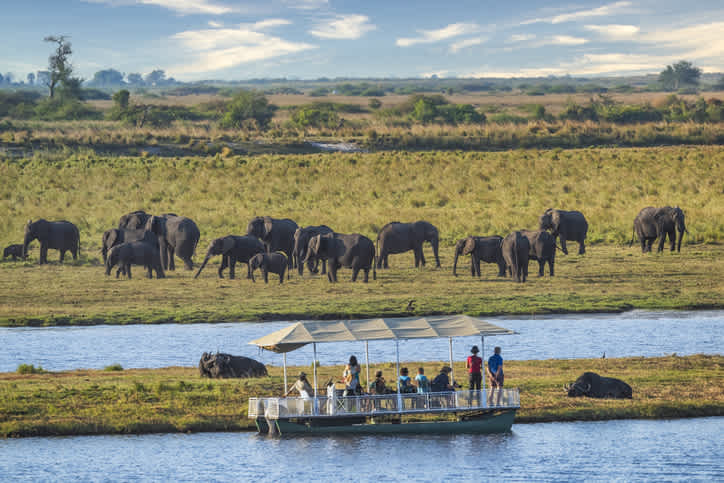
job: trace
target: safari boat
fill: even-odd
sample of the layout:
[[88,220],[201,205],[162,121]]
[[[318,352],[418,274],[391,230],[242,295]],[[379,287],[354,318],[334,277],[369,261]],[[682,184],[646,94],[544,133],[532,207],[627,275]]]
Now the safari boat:
[[[450,368],[453,368],[453,339],[459,337],[480,336],[483,361],[485,336],[515,334],[510,330],[494,325],[482,320],[462,315],[417,318],[392,318],[349,321],[309,321],[299,322],[251,342],[263,349],[283,354],[285,394],[288,388],[287,381],[286,353],[312,343],[313,361],[317,361],[316,344],[349,341],[364,341],[365,348],[367,381],[370,381],[368,341],[395,340],[396,349],[397,393],[378,395],[344,396],[332,383],[324,388],[323,394],[318,390],[317,363],[313,364],[314,370],[314,395],[309,397],[252,397],[249,401],[248,417],[254,420],[260,434],[327,434],[331,433],[412,434],[496,433],[510,431],[516,410],[521,408],[518,389],[494,389],[492,394],[487,391],[484,377],[481,390],[416,393],[399,393],[399,341],[426,338],[449,338]],[[450,373],[450,381],[454,384],[454,373]]]

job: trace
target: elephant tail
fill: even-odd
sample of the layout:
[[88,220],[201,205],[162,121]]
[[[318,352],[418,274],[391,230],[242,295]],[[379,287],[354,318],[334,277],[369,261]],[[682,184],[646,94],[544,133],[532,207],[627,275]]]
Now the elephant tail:
[[629,243],[629,247],[631,247],[632,246],[636,236],[635,227],[635,223],[632,230],[632,237]]

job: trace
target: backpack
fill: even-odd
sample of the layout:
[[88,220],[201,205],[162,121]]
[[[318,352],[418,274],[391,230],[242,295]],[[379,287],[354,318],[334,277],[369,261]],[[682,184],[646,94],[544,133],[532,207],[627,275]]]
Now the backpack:
[[442,392],[447,391],[448,380],[446,374],[438,374],[433,380],[431,386],[431,392]]

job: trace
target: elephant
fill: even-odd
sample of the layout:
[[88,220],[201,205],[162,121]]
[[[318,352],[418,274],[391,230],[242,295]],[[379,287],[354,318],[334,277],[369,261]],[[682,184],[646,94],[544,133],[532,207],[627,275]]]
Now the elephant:
[[193,270],[193,264],[192,258],[200,237],[200,232],[195,222],[189,218],[169,213],[158,216],[150,216],[146,221],[145,229],[154,233],[158,237],[162,263],[165,270],[175,270],[174,253],[183,260],[187,270]]
[[40,253],[39,262],[41,265],[47,263],[47,249],[56,249],[60,251],[60,261],[62,264],[66,250],[70,251],[74,260],[76,260],[80,251],[80,243],[79,230],[73,223],[66,221],[48,221],[44,219],[39,219],[34,222],[29,220],[25,228],[23,248],[23,256],[27,258],[28,246],[34,239],[38,239],[40,243]]
[[469,236],[456,242],[453,270],[453,275],[457,277],[456,270],[457,263],[459,255],[471,255],[471,275],[480,277],[480,262],[492,263],[496,263],[499,269],[498,276],[503,278],[506,273],[506,264],[502,254],[501,247],[502,237],[498,236],[489,236],[483,237],[473,236]]
[[297,223],[290,219],[277,219],[266,216],[264,217],[256,217],[251,220],[247,227],[247,236],[254,236],[260,239],[264,243],[267,253],[282,252],[287,256],[289,270],[293,269],[294,257],[294,235],[298,227]]
[[204,352],[199,362],[199,371],[201,377],[219,378],[249,378],[264,377],[268,375],[265,365],[253,359],[242,356],[234,356],[229,354],[221,353],[212,354]]
[[539,264],[539,276],[543,276],[546,262],[548,263],[550,276],[554,276],[555,253],[556,249],[555,238],[551,234],[544,230],[520,230],[521,234],[528,239],[530,247],[529,260],[537,260]]
[[222,255],[222,263],[218,270],[219,278],[223,278],[223,270],[228,266],[230,279],[235,279],[235,263],[247,263],[247,278],[251,278],[251,271],[249,265],[249,261],[254,255],[265,252],[265,248],[262,242],[254,236],[241,236],[229,235],[224,237],[218,238],[212,241],[207,250],[206,257],[193,278],[197,278],[211,257],[218,255]]
[[635,237],[638,237],[641,244],[642,252],[650,252],[654,241],[659,237],[658,253],[663,251],[666,238],[668,235],[670,242],[670,251],[674,252],[676,241],[676,232],[679,232],[678,246],[676,246],[677,251],[680,252],[681,243],[683,238],[683,234],[688,231],[685,224],[685,216],[683,211],[678,206],[674,207],[666,206],[661,208],[647,207],[642,209],[634,220],[634,235],[629,245],[632,245]]
[[14,261],[20,258],[24,260],[27,258],[27,254],[24,251],[22,244],[13,244],[6,246],[3,252],[3,259],[8,258],[6,257],[11,256],[13,261]]
[[352,282],[356,281],[359,271],[364,269],[364,283],[368,283],[369,269],[373,270],[373,279],[376,280],[375,259],[375,246],[370,239],[360,234],[329,233],[316,235],[310,239],[307,251],[307,258],[302,262],[306,262],[312,258],[329,260],[327,274],[329,282],[337,282],[337,271],[341,266],[353,269]]
[[415,261],[415,267],[424,266],[426,262],[423,252],[423,242],[430,242],[436,262],[436,267],[440,268],[440,263],[438,254],[439,240],[439,236],[438,229],[433,225],[425,221],[419,221],[412,223],[403,223],[395,221],[387,224],[378,233],[377,240],[379,251],[377,262],[377,268],[388,268],[388,255],[402,253],[413,249]]
[[121,229],[127,229],[134,230],[143,228],[146,224],[148,219],[152,216],[144,211],[139,210],[124,215],[120,218],[118,228]]
[[[299,275],[303,276],[303,263],[300,261],[306,259],[306,252],[308,247],[309,239],[314,236],[320,234],[325,234],[334,232],[331,228],[325,225],[320,225],[318,226],[309,226],[297,228],[294,234],[294,244],[293,253],[297,266]],[[311,259],[310,261],[309,259],[308,268],[311,273],[317,273],[317,268]],[[326,274],[326,260],[322,260],[322,274]]]
[[284,279],[284,274],[288,267],[288,258],[281,253],[276,252],[274,253],[258,253],[249,260],[249,268],[252,282],[255,282],[254,275],[254,270],[259,269],[261,272],[265,283],[268,283],[268,272],[279,274],[279,283],[282,284]]
[[528,273],[528,264],[530,249],[530,244],[527,238],[519,231],[515,231],[506,236],[501,243],[501,247],[502,253],[511,276],[516,282],[522,283],[526,281]]
[[624,399],[622,398],[632,399],[632,388],[628,384],[621,380],[616,378],[604,377],[592,372],[585,372],[572,384],[563,387],[567,392],[568,397],[579,397],[583,396],[597,398],[613,398]]
[[587,236],[588,224],[583,214],[578,211],[566,211],[548,208],[539,219],[539,230],[546,230],[550,229],[553,236],[560,239],[560,248],[564,254],[568,254],[566,243],[567,239],[579,243],[579,255],[585,254],[585,240]]
[[116,275],[116,279],[122,272],[130,279],[132,278],[131,269],[131,265],[140,265],[146,267],[148,272],[147,277],[152,278],[152,271],[156,270],[156,277],[160,279],[165,277],[158,247],[151,243],[140,241],[128,242],[112,247],[105,263],[106,275],[110,275],[111,270],[115,265],[119,265]]
[[104,263],[106,261],[108,252],[112,247],[125,242],[138,241],[144,241],[153,244],[157,247],[159,247],[159,242],[157,236],[153,233],[142,228],[140,229],[124,229],[112,228],[103,233],[101,251]]

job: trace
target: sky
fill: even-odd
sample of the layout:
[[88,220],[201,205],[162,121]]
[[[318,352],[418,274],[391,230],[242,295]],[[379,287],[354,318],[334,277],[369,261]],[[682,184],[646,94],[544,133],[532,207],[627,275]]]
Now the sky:
[[78,74],[89,80],[97,70],[113,68],[125,73],[146,73],[159,68],[182,82],[206,79],[235,80],[284,77],[305,79],[345,77],[361,78],[396,77],[531,77],[571,75],[587,77],[657,73],[667,65],[686,59],[707,72],[724,72],[724,1],[720,0],[602,0],[575,0],[568,2],[517,0],[508,2],[481,0],[364,0],[348,1],[326,0],[3,0],[0,28],[7,40],[0,45],[0,73],[12,72],[16,79],[45,68],[52,45],[42,42],[47,35],[67,35],[73,45],[73,65]]

